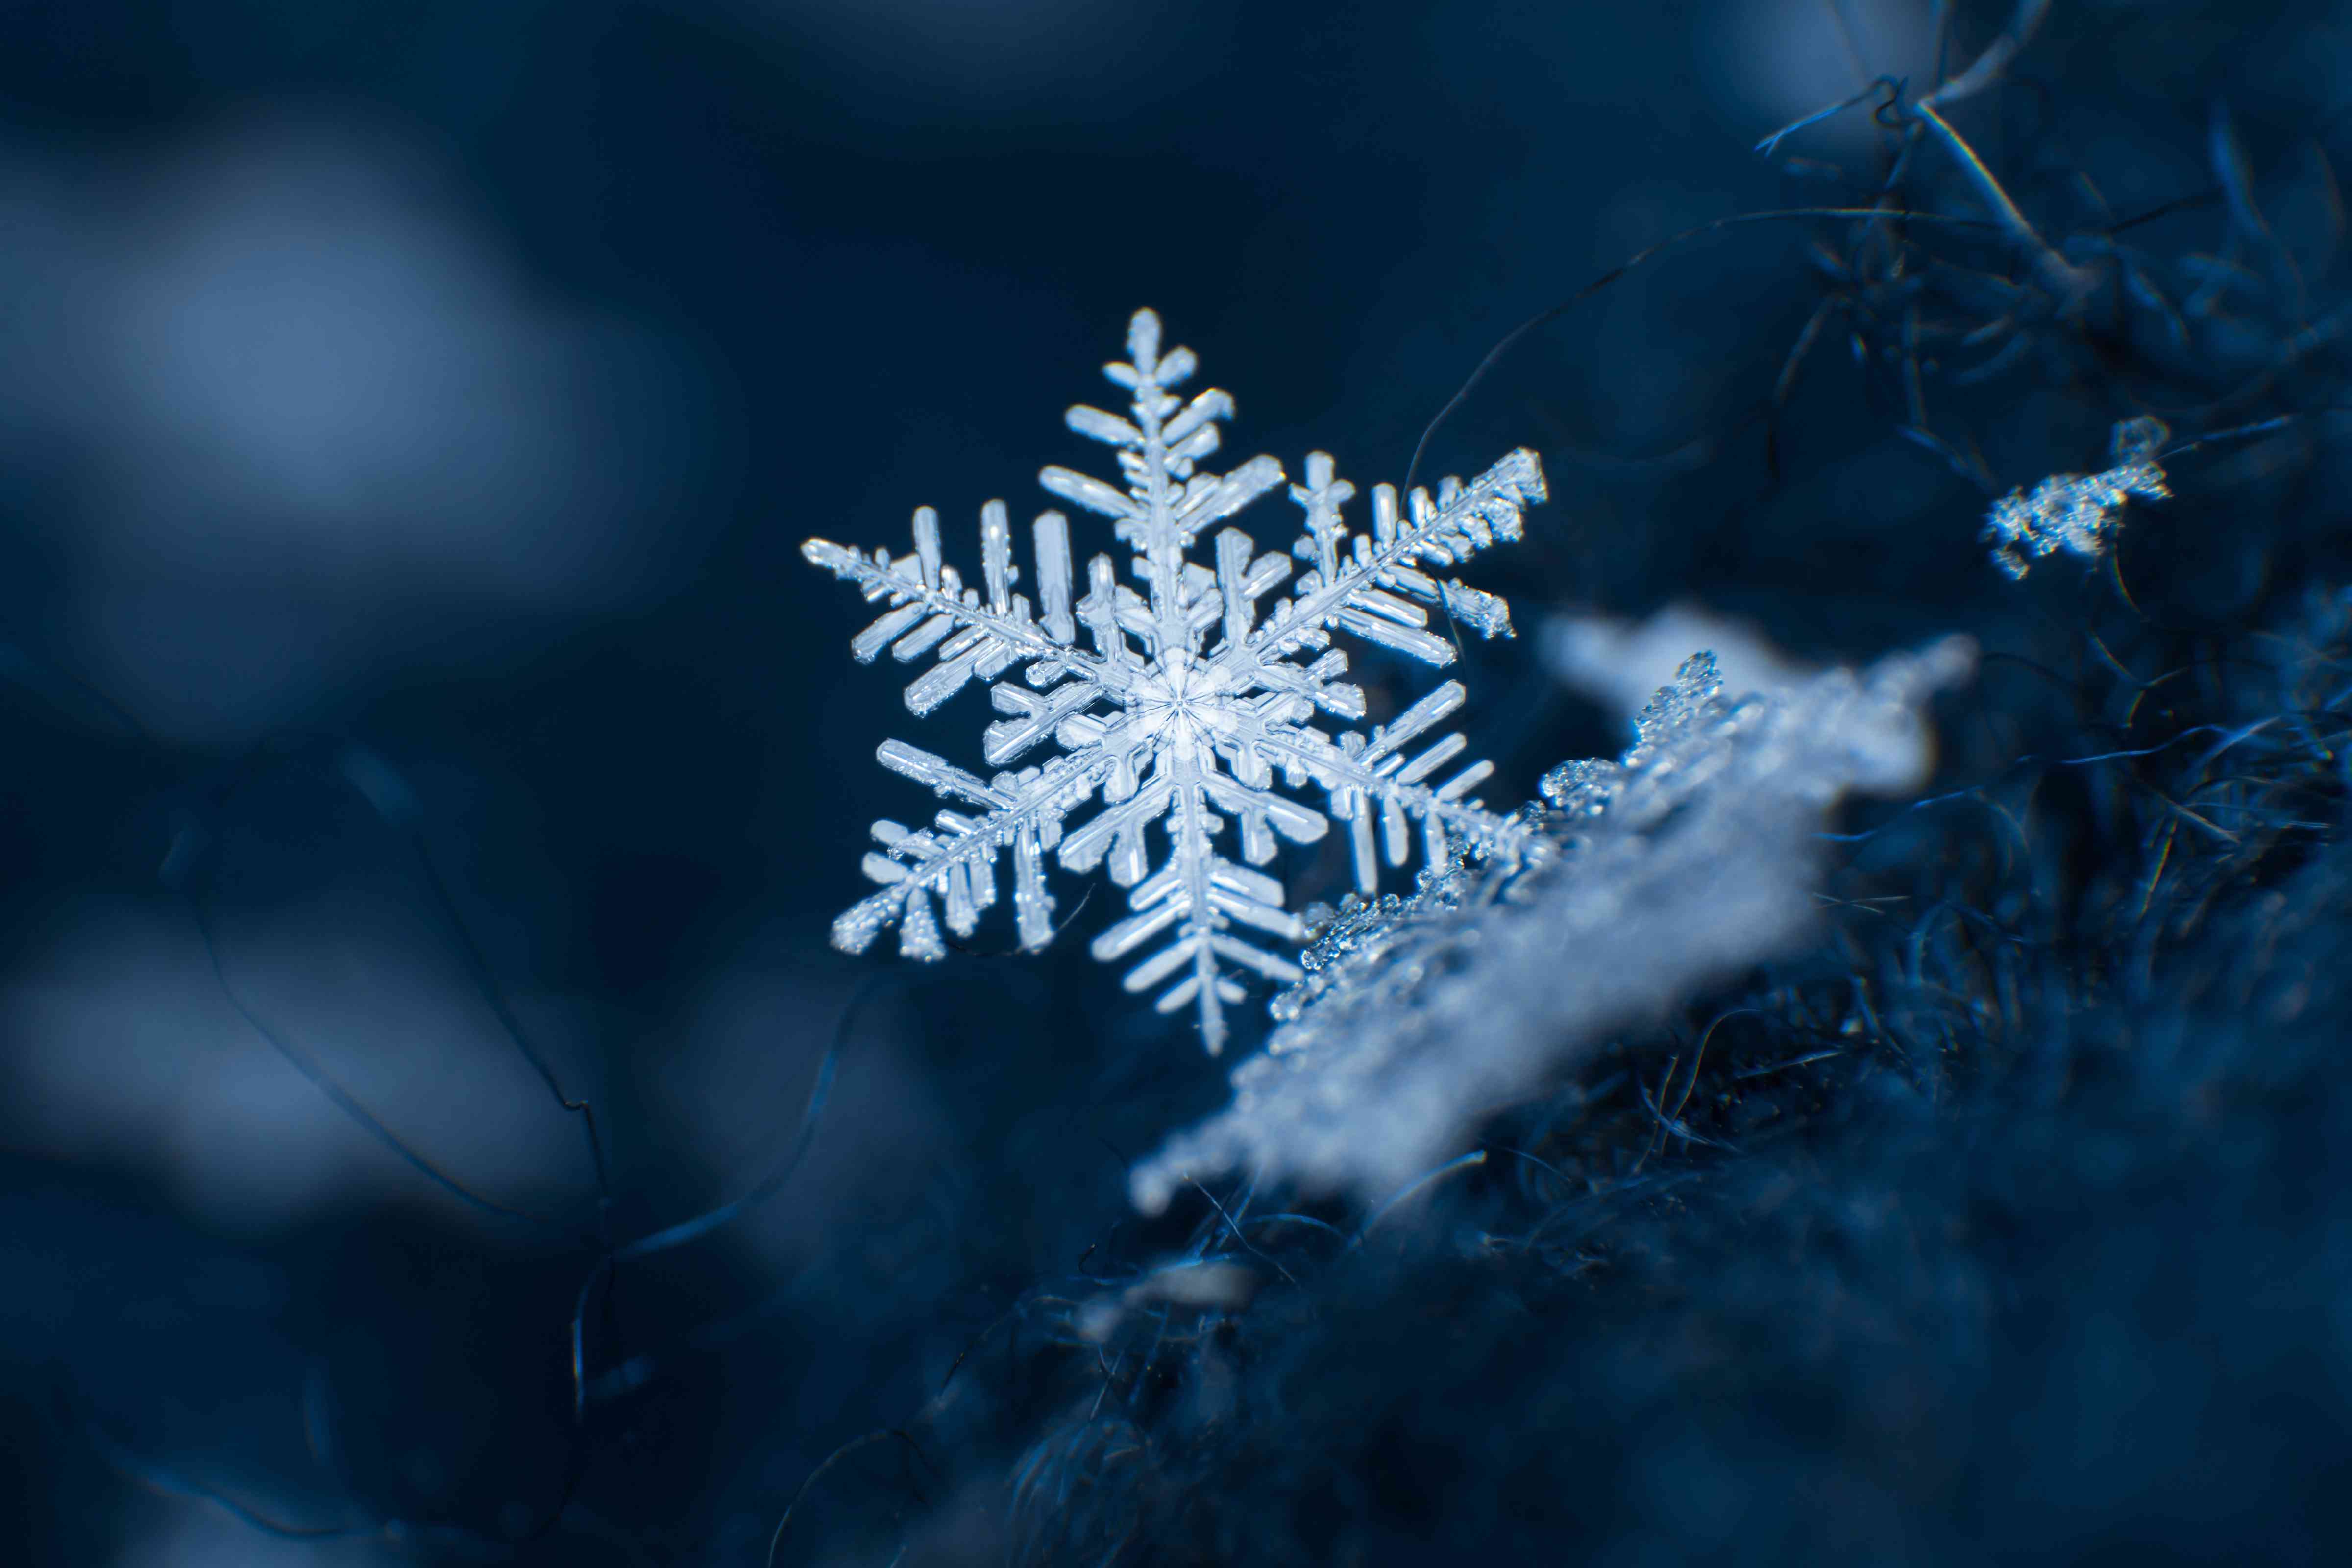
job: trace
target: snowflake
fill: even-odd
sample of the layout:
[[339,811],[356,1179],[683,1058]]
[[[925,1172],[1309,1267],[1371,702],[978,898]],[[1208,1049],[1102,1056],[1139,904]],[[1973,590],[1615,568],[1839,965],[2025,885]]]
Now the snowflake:
[[2012,580],[2025,577],[2033,561],[2063,548],[2091,559],[2103,553],[2119,521],[2120,512],[2129,498],[2170,499],[2158,451],[2170,434],[2164,422],[2145,415],[2116,424],[2111,439],[2112,468],[2094,475],[2057,474],[2042,479],[2029,495],[2019,488],[1995,502],[1980,537],[1994,545],[1994,561]]
[[[1082,584],[1073,575],[1068,519],[1047,510],[1034,523],[1036,605],[1017,593],[1008,509],[994,500],[981,508],[981,585],[943,564],[937,512],[916,510],[912,555],[809,540],[803,555],[889,607],[852,642],[856,659],[935,660],[905,689],[908,709],[925,715],[975,679],[987,680],[999,719],[984,733],[985,779],[898,740],[879,747],[878,761],[957,805],[923,829],[878,820],[864,870],[881,886],[835,920],[835,945],[856,953],[895,922],[905,955],[936,961],[946,951],[931,900],[960,937],[997,898],[997,862],[1010,853],[1013,916],[1023,947],[1042,949],[1055,935],[1045,857],[1083,874],[1107,863],[1131,911],[1091,944],[1096,959],[1117,963],[1167,937],[1124,976],[1129,992],[1155,989],[1163,1014],[1193,1005],[1210,1053],[1225,1042],[1224,1008],[1244,999],[1236,971],[1296,983],[1302,971],[1262,939],[1297,944],[1307,935],[1266,866],[1282,840],[1311,844],[1338,818],[1350,830],[1357,886],[1374,892],[1381,861],[1403,866],[1417,837],[1428,863],[1442,866],[1462,849],[1502,857],[1541,852],[1540,835],[1468,795],[1492,771],[1483,761],[1435,780],[1466,746],[1459,733],[1422,742],[1466,700],[1462,684],[1448,680],[1381,727],[1328,734],[1313,719],[1362,720],[1367,705],[1331,636],[1341,631],[1440,667],[1454,660],[1454,643],[1430,628],[1431,607],[1489,637],[1511,633],[1504,601],[1431,573],[1521,532],[1523,507],[1546,498],[1536,455],[1517,450],[1466,486],[1449,477],[1434,497],[1417,488],[1402,512],[1392,486],[1375,487],[1370,533],[1349,531],[1340,510],[1356,493],[1326,453],[1311,453],[1291,494],[1306,519],[1291,552],[1306,567],[1263,616],[1258,602],[1293,575],[1293,562],[1228,526],[1213,540],[1213,570],[1187,559],[1195,537],[1284,482],[1280,464],[1263,455],[1222,476],[1198,470],[1234,405],[1220,389],[1183,400],[1170,391],[1196,368],[1190,350],[1160,351],[1160,322],[1148,309],[1131,319],[1128,358],[1104,373],[1132,394],[1128,418],[1081,405],[1067,411],[1071,429],[1117,448],[1126,489],[1055,466],[1040,473],[1045,490],[1105,518],[1131,553],[1129,586],[1108,552],[1092,556]],[[1323,812],[1276,791],[1276,774],[1294,793],[1311,784],[1326,796]],[[1159,823],[1167,856],[1152,869],[1146,832]],[[1238,861],[1217,847],[1228,822],[1238,829]],[[1054,755],[1013,766],[1050,741]]]

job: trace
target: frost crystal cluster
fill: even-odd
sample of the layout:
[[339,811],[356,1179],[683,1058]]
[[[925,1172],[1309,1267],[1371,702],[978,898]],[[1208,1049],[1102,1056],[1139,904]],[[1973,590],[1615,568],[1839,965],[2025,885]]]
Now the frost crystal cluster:
[[[1435,494],[1373,489],[1370,531],[1350,531],[1341,510],[1357,493],[1325,453],[1312,453],[1289,493],[1305,522],[1289,553],[1259,553],[1247,531],[1226,526],[1210,541],[1210,565],[1190,559],[1195,539],[1285,482],[1280,464],[1262,455],[1221,476],[1202,469],[1234,405],[1223,390],[1175,395],[1196,367],[1190,350],[1161,351],[1160,321],[1146,310],[1131,319],[1127,358],[1104,373],[1131,395],[1125,416],[1084,405],[1067,411],[1070,428],[1116,449],[1123,485],[1050,466],[1039,477],[1045,490],[1105,520],[1126,561],[1098,552],[1075,574],[1068,519],[1047,510],[1034,521],[1034,600],[1020,592],[1008,509],[993,500],[981,508],[979,584],[944,563],[937,512],[916,510],[910,555],[809,540],[803,553],[887,607],[852,643],[857,660],[929,661],[904,692],[910,710],[925,715],[973,680],[986,681],[998,719],[984,733],[985,778],[898,740],[880,747],[879,762],[955,804],[923,828],[878,820],[864,869],[880,887],[837,918],[835,944],[855,953],[896,922],[905,955],[932,961],[945,952],[933,900],[952,932],[966,936],[998,895],[998,861],[1010,856],[1013,915],[1022,945],[1040,949],[1055,935],[1045,858],[1081,873],[1107,863],[1131,911],[1092,944],[1099,961],[1146,954],[1124,977],[1129,991],[1159,990],[1161,1012],[1195,1006],[1204,1044],[1214,1054],[1228,1034],[1223,1009],[1243,1000],[1238,970],[1289,983],[1302,972],[1265,941],[1295,945],[1307,934],[1265,867],[1282,841],[1318,841],[1335,818],[1348,826],[1359,889],[1375,892],[1380,864],[1404,865],[1417,841],[1432,866],[1465,851],[1507,862],[1542,849],[1542,837],[1519,817],[1491,812],[1469,795],[1492,765],[1453,766],[1466,744],[1460,734],[1431,735],[1466,699],[1459,682],[1447,681],[1382,726],[1328,733],[1317,720],[1361,721],[1367,706],[1331,637],[1341,631],[1440,667],[1455,658],[1454,642],[1431,628],[1431,609],[1486,637],[1510,634],[1502,600],[1434,574],[1521,531],[1523,508],[1546,497],[1537,457],[1519,449],[1466,485],[1448,478]],[[1292,797],[1309,785],[1325,796],[1321,811]],[[1219,847],[1231,826],[1238,858]]]
[[1737,701],[1726,700],[1713,655],[1695,654],[1636,720],[1637,742],[1619,762],[1582,761],[1555,768],[1521,817],[1553,846],[1549,855],[1483,859],[1475,847],[1423,879],[1413,895],[1349,902],[1321,919],[1302,982],[1274,1003],[1278,1026],[1265,1051],[1236,1069],[1229,1108],[1172,1141],[1130,1173],[1138,1206],[1157,1212],[1183,1183],[1244,1170],[1256,1181],[1375,1197],[1445,1157],[1483,1110],[1512,1100],[1604,1033],[1657,1013],[1694,988],[1782,950],[1801,935],[1811,917],[1822,809],[1847,790],[1899,793],[1924,778],[1931,752],[1919,705],[1970,670],[1974,648],[1957,637],[1857,672],[1840,668]]
[[2166,424],[2151,416],[2139,416],[2116,424],[2112,437],[2112,467],[2094,475],[2056,474],[2040,481],[2030,494],[2017,489],[1994,503],[1981,538],[1994,544],[1994,562],[2012,578],[2023,578],[2032,562],[2063,548],[2090,559],[2105,552],[2128,498],[2170,499],[2158,452],[2170,433]]

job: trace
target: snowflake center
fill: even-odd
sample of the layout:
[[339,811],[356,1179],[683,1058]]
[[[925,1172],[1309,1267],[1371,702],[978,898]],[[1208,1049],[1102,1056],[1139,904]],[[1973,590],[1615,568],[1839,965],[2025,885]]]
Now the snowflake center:
[[1232,730],[1233,717],[1220,681],[1188,658],[1180,656],[1139,677],[1128,698],[1128,708],[1143,734],[1161,748],[1191,756],[1203,755],[1212,749],[1217,738]]

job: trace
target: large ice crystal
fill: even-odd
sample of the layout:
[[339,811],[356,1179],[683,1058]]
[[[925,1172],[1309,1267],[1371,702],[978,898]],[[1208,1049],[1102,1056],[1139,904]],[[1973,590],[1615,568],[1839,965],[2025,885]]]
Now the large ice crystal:
[[[864,869],[880,887],[837,918],[835,944],[855,953],[896,922],[905,955],[935,961],[946,951],[932,900],[960,937],[997,898],[997,863],[1009,853],[1015,927],[1024,948],[1043,948],[1055,933],[1045,857],[1084,873],[1106,863],[1131,911],[1093,942],[1094,957],[1116,963],[1164,940],[1125,975],[1129,991],[1160,990],[1160,1011],[1196,1006],[1203,1044],[1215,1054],[1228,1036],[1223,1010],[1244,996],[1236,970],[1292,983],[1302,971],[1265,939],[1294,945],[1307,934],[1265,867],[1282,841],[1315,842],[1336,818],[1350,832],[1358,888],[1374,893],[1381,862],[1402,867],[1415,848],[1438,868],[1468,852],[1506,864],[1543,851],[1546,840],[1521,817],[1489,811],[1469,795],[1492,769],[1475,762],[1438,780],[1466,747],[1458,732],[1429,738],[1466,700],[1462,684],[1448,680],[1382,726],[1328,733],[1316,720],[1361,721],[1367,706],[1331,637],[1343,632],[1442,668],[1456,658],[1454,642],[1431,627],[1431,611],[1487,637],[1510,634],[1503,600],[1435,574],[1496,542],[1520,537],[1523,508],[1546,497],[1536,455],[1516,450],[1467,485],[1448,478],[1435,494],[1374,488],[1370,532],[1350,531],[1340,510],[1356,493],[1326,453],[1311,453],[1290,495],[1306,515],[1291,553],[1258,553],[1250,533],[1230,526],[1214,534],[1211,567],[1189,559],[1194,539],[1283,483],[1282,467],[1262,455],[1221,476],[1200,470],[1234,405],[1223,390],[1175,395],[1196,364],[1189,349],[1161,351],[1160,321],[1148,310],[1132,317],[1126,360],[1104,373],[1132,395],[1126,416],[1083,405],[1067,411],[1071,429],[1117,448],[1125,488],[1055,466],[1042,470],[1043,489],[1110,521],[1112,536],[1131,552],[1126,576],[1108,552],[1074,574],[1069,520],[1047,510],[1033,524],[1035,603],[1015,592],[1012,520],[1002,500],[982,507],[980,584],[944,563],[937,512],[916,510],[911,555],[808,540],[803,554],[888,607],[852,642],[856,659],[930,660],[905,691],[908,709],[924,715],[974,680],[987,681],[999,719],[984,733],[985,778],[898,740],[878,749],[881,763],[956,805],[920,828],[878,820]],[[1311,784],[1326,797],[1320,811],[1276,788],[1276,774],[1293,794]],[[1259,601],[1293,577],[1295,555],[1305,568],[1263,616]],[[1146,836],[1157,823],[1166,842],[1156,870]],[[1237,828],[1238,860],[1218,847],[1227,826]]]

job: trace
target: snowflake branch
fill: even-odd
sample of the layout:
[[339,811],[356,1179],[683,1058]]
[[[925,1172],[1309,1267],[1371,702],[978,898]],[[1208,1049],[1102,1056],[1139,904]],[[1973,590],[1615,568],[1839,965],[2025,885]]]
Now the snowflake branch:
[[1043,513],[1034,528],[1046,619],[1038,624],[1024,595],[1011,594],[1010,528],[1005,504],[991,500],[982,509],[983,574],[989,597],[964,585],[955,568],[941,563],[938,513],[927,506],[914,513],[915,554],[895,559],[882,547],[870,555],[824,539],[810,539],[801,547],[805,560],[861,588],[869,600],[887,598],[894,606],[853,639],[852,654],[861,663],[872,662],[887,646],[900,662],[910,662],[936,647],[939,663],[906,688],[907,706],[917,715],[929,712],[975,678],[990,679],[1019,663],[1036,661],[1029,675],[1034,684],[1045,685],[1067,671],[1099,686],[1111,683],[1105,662],[1074,647],[1066,520],[1058,512]]
[[1352,535],[1352,554],[1339,548],[1349,536],[1337,520],[1337,503],[1354,492],[1335,478],[1328,455],[1309,454],[1307,487],[1294,487],[1293,497],[1309,510],[1309,536],[1300,542],[1300,554],[1312,550],[1318,560],[1293,599],[1276,604],[1274,620],[1244,645],[1224,649],[1220,662],[1264,665],[1297,648],[1323,647],[1330,628],[1343,629],[1441,667],[1454,658],[1451,643],[1426,631],[1427,613],[1397,595],[1447,608],[1459,620],[1489,637],[1510,634],[1505,602],[1454,581],[1438,581],[1417,569],[1421,562],[1454,564],[1496,542],[1521,537],[1523,509],[1548,497],[1539,460],[1524,447],[1507,456],[1465,487],[1449,479],[1434,502],[1423,489],[1412,492],[1410,522],[1400,523],[1393,487],[1375,487],[1373,533]]
[[901,954],[929,963],[946,954],[928,898],[940,898],[950,931],[969,936],[981,912],[994,903],[996,858],[1009,846],[1014,853],[1014,911],[1022,946],[1035,951],[1051,940],[1054,902],[1044,883],[1043,855],[1060,840],[1062,820],[1098,787],[1108,758],[1055,758],[1042,767],[985,782],[920,749],[892,740],[877,749],[877,761],[930,788],[943,799],[959,799],[988,808],[977,820],[942,810],[933,829],[910,830],[887,819],[877,820],[871,831],[885,851],[865,855],[861,868],[882,887],[845,911],[834,922],[831,940],[844,952],[861,953],[887,925],[899,924]]
[[[1175,762],[1157,770],[1130,798],[1108,806],[1064,841],[1060,858],[1072,870],[1089,870],[1108,855],[1113,881],[1130,888],[1130,916],[1102,933],[1090,947],[1097,961],[1116,963],[1173,926],[1176,938],[1124,976],[1123,986],[1133,993],[1151,989],[1189,965],[1192,972],[1161,994],[1154,1005],[1164,1014],[1194,1004],[1206,1049],[1218,1055],[1229,1034],[1222,1008],[1242,1002],[1246,993],[1217,969],[1219,957],[1276,980],[1294,983],[1301,972],[1291,962],[1227,934],[1234,921],[1257,928],[1289,942],[1300,942],[1306,933],[1296,917],[1282,908],[1283,889],[1274,878],[1232,862],[1215,851],[1213,838],[1223,824],[1207,807],[1213,804],[1241,819],[1245,858],[1271,859],[1275,832],[1296,842],[1314,842],[1328,829],[1324,816],[1290,800],[1220,775],[1212,765]],[[1172,852],[1162,869],[1147,878],[1145,832],[1152,820],[1164,821]]]
[[1476,761],[1439,784],[1423,782],[1466,750],[1467,742],[1455,731],[1407,758],[1404,746],[1457,710],[1467,699],[1459,682],[1448,681],[1375,733],[1369,742],[1358,732],[1346,733],[1337,744],[1316,730],[1287,724],[1266,724],[1247,742],[1275,764],[1312,776],[1330,795],[1333,816],[1349,824],[1357,885],[1367,897],[1377,890],[1379,862],[1400,868],[1409,859],[1412,823],[1420,823],[1424,859],[1433,868],[1446,866],[1455,847],[1517,862],[1534,860],[1546,851],[1544,837],[1520,816],[1492,812],[1478,802],[1461,798],[1492,774],[1492,763]]

